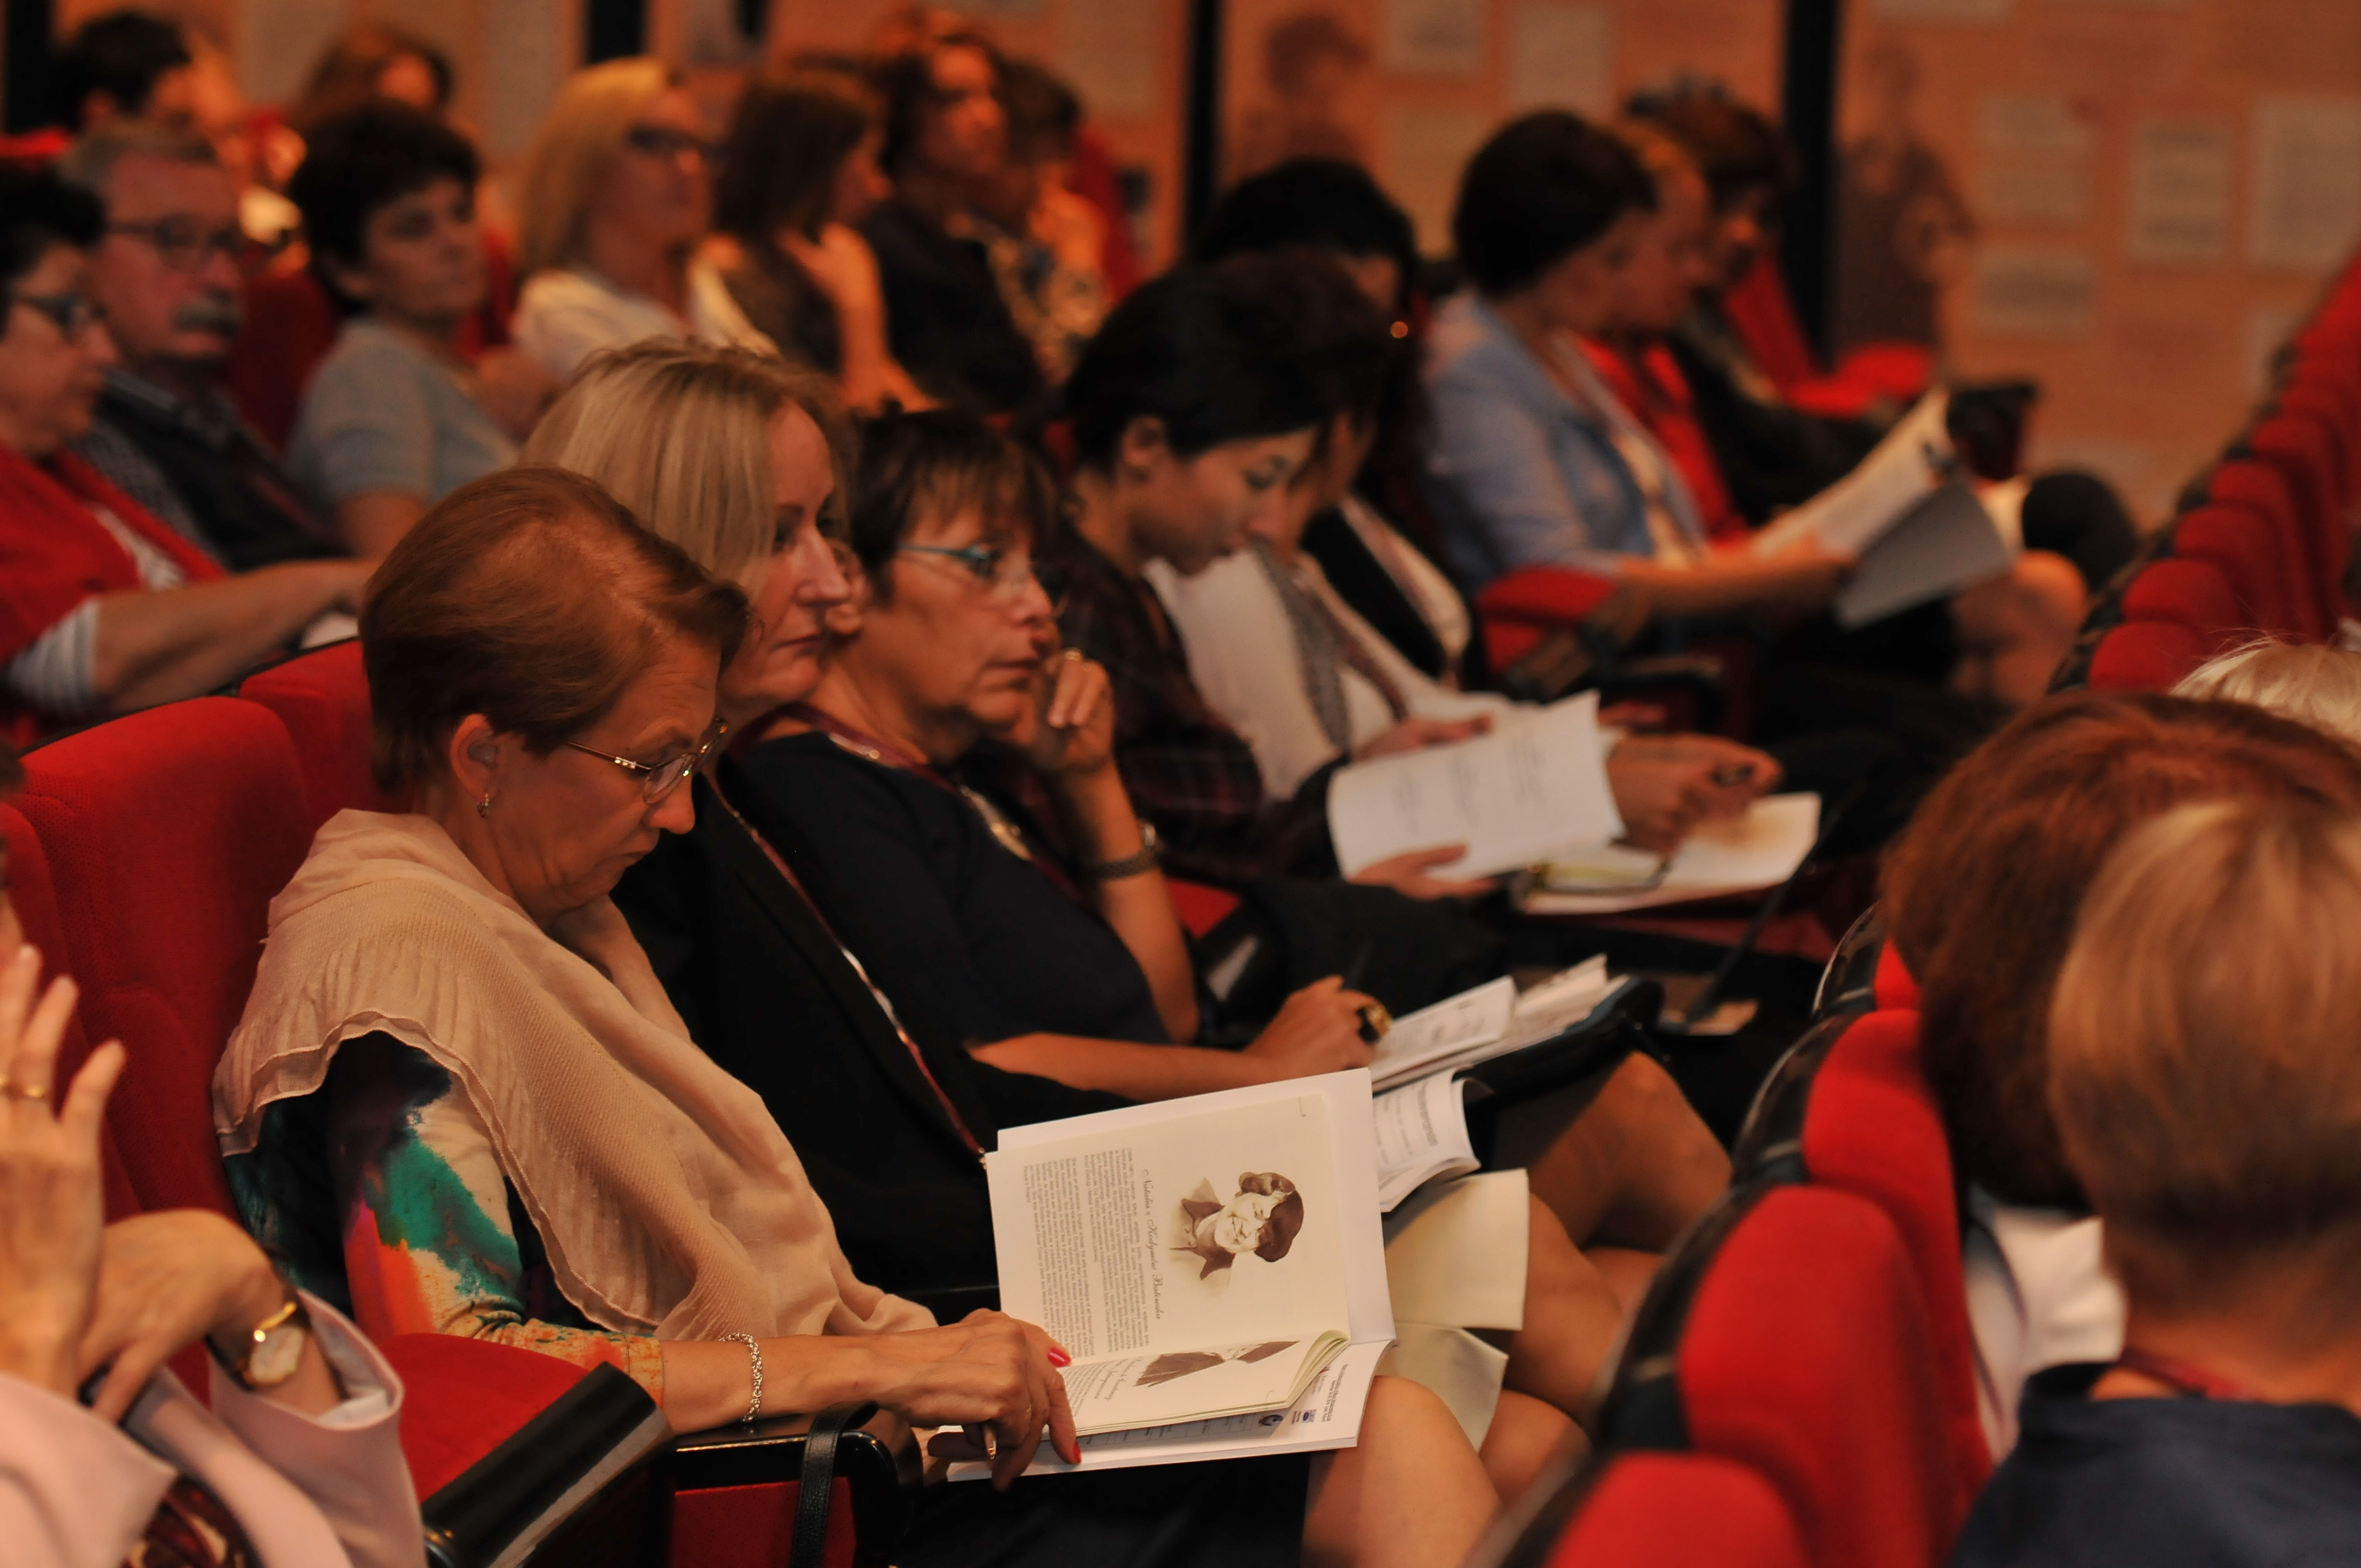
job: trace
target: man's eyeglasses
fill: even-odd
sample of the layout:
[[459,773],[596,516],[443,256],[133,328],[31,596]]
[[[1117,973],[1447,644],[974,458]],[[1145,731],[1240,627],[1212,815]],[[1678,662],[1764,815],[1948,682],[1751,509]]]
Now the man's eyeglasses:
[[651,807],[665,799],[697,771],[714,746],[729,731],[727,722],[717,718],[694,749],[677,757],[647,764],[569,740],[565,745],[598,758],[639,777],[644,802]]
[[709,165],[718,159],[719,145],[687,132],[659,126],[634,126],[628,129],[623,138],[626,146],[635,152],[662,160],[675,160],[683,154],[692,152]]
[[183,216],[170,216],[150,221],[108,224],[107,232],[143,239],[154,248],[159,259],[168,267],[182,272],[199,272],[212,257],[218,255],[244,270],[260,258],[263,251],[235,224],[209,231],[202,229],[194,221]]
[[938,556],[957,562],[995,602],[1013,603],[1021,598],[1028,585],[1040,586],[1031,558],[996,546],[980,544],[959,547],[905,544],[897,546],[897,552]]
[[79,337],[100,321],[99,309],[87,296],[74,292],[38,294],[12,291],[10,298],[47,318],[63,336],[71,340]]

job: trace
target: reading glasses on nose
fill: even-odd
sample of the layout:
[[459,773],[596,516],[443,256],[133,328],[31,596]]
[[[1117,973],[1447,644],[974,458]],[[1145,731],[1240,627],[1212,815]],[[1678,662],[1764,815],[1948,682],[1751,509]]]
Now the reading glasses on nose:
[[708,164],[718,162],[719,148],[718,144],[690,133],[665,126],[641,125],[628,128],[623,140],[633,151],[658,159],[675,159],[685,153],[692,152]]
[[694,749],[679,757],[650,765],[569,740],[563,744],[599,759],[638,777],[644,801],[651,806],[664,800],[697,771],[716,743],[729,731],[726,721],[717,719]]
[[85,295],[69,292],[39,294],[12,291],[6,297],[48,318],[64,338],[78,339],[100,320],[100,313],[95,303]]
[[1040,582],[1029,556],[1021,556],[999,547],[981,544],[958,547],[900,544],[896,552],[939,556],[957,562],[996,601],[1009,603],[1020,598],[1028,584],[1038,586]]

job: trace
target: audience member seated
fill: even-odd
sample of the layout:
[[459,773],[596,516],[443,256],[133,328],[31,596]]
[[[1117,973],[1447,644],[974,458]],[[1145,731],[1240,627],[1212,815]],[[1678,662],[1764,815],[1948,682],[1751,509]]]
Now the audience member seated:
[[[879,421],[865,435],[851,527],[860,626],[831,641],[818,689],[753,733],[742,761],[748,784],[794,823],[867,930],[884,935],[892,972],[914,982],[892,999],[898,1015],[938,1020],[982,1062],[1137,1101],[1159,1099],[1366,1065],[1367,997],[1329,977],[1298,992],[1243,1052],[1193,1047],[1196,984],[1181,925],[1109,756],[1113,725],[1104,671],[1070,651],[1043,663],[1055,634],[1048,600],[1028,571],[1031,543],[1052,516],[1049,481],[1016,446],[962,414],[945,411]],[[1478,1254],[1517,1269],[1500,1287],[1526,1302],[1505,1370],[1510,1389],[1576,1414],[1620,1324],[1613,1287],[1570,1245],[1545,1184],[1513,1171],[1478,1179],[1511,1181],[1530,1219],[1475,1245]],[[1688,1208],[1666,1230],[1580,1238],[1655,1250],[1727,1180],[1725,1165],[1705,1129],[1684,1113],[1613,1136],[1655,1146],[1658,1174],[1686,1165]],[[972,751],[996,737],[1022,749],[1072,846],[1063,856],[1017,801],[990,796],[967,770]],[[1633,1058],[1589,1114],[1614,1124],[1636,1107],[1679,1103],[1656,1067]],[[1522,1409],[1502,1433],[1510,1453],[1544,1453],[1565,1423]],[[1573,1151],[1540,1161],[1543,1172],[1595,1172],[1601,1132],[1597,1124],[1567,1135]],[[1603,1226],[1601,1192],[1587,1185],[1565,1196],[1568,1211]],[[1505,1497],[1532,1478],[1484,1445]]]
[[368,568],[342,561],[284,563],[233,576],[67,449],[87,431],[114,350],[92,296],[90,254],[104,236],[104,217],[97,200],[44,172],[0,165],[0,279],[9,312],[0,330],[0,739],[25,742],[82,719],[210,691],[289,643],[324,612],[352,609]]
[[1010,316],[1032,345],[1047,381],[1061,385],[1109,309],[1108,288],[1102,269],[1106,222],[1098,210],[1068,189],[1066,182],[1082,122],[1082,102],[1065,82],[1037,62],[1017,59],[1004,62],[1002,100],[1006,124],[1005,154],[996,170],[979,183],[974,226]]
[[181,128],[192,126],[194,118],[192,56],[180,28],[170,22],[137,9],[124,6],[82,21],[55,56],[52,91],[67,127],[80,134],[122,121],[142,121]]
[[422,111],[383,101],[316,125],[289,192],[302,211],[314,273],[348,314],[334,347],[310,378],[291,444],[291,465],[299,479],[333,511],[342,541],[356,556],[380,559],[430,506],[459,487],[513,462],[516,444],[476,398],[476,372],[460,352],[460,335],[485,296],[484,252],[474,205],[480,170],[474,148],[458,132]]
[[[1412,666],[1339,596],[1303,544],[1308,519],[1356,504],[1350,489],[1376,436],[1389,342],[1385,327],[1350,280],[1323,256],[1301,253],[1226,264],[1282,301],[1296,345],[1326,381],[1333,415],[1312,460],[1294,477],[1284,503],[1259,510],[1246,546],[1186,576],[1159,558],[1145,572],[1181,636],[1191,679],[1213,710],[1250,744],[1268,794],[1283,801],[1314,773],[1376,746],[1398,725],[1421,720],[1452,723],[1510,715],[1516,706],[1494,693],[1459,693]],[[1632,842],[1669,853],[1701,819],[1736,814],[1781,783],[1781,767],[1771,756],[1716,737],[1685,735],[1622,740],[1609,756],[1609,776]],[[1723,787],[1714,781],[1734,773],[1741,782]]]
[[1015,411],[1038,399],[1046,384],[1032,346],[1015,323],[999,291],[983,243],[972,235],[972,210],[985,182],[998,177],[1008,153],[999,56],[987,40],[972,32],[933,30],[908,50],[885,57],[875,72],[885,109],[882,160],[895,190],[860,225],[880,266],[892,353],[932,398],[982,413]]
[[[1788,404],[1730,320],[1724,302],[1752,273],[1777,234],[1781,207],[1794,181],[1793,158],[1783,133],[1765,115],[1716,93],[1682,93],[1636,103],[1633,113],[1679,143],[1696,162],[1708,186],[1711,212],[1705,248],[1705,283],[1665,344],[1735,510],[1754,525],[1813,496],[1847,474],[1883,433],[1880,422],[1824,416]],[[2086,474],[2059,470],[2037,477],[2021,510],[2025,545],[2066,556],[2092,590],[2105,584],[2131,557],[2137,535],[2120,500],[2104,483]]]
[[892,190],[877,162],[884,133],[866,84],[842,72],[806,69],[759,77],[746,87],[733,116],[715,191],[717,235],[707,248],[747,320],[788,356],[836,378],[848,406],[871,411],[891,399],[911,408],[931,402],[892,356],[878,260],[857,226]]
[[562,384],[591,353],[652,338],[682,338],[774,351],[774,345],[746,320],[714,266],[696,254],[710,221],[712,148],[697,105],[671,70],[651,59],[634,58],[593,66],[572,76],[543,122],[522,170],[522,271],[526,275],[511,332],[518,347]]
[[1420,260],[1411,220],[1357,163],[1301,159],[1242,181],[1217,202],[1196,241],[1196,257],[1212,263],[1240,254],[1308,250],[1326,254],[1341,263],[1389,327],[1391,345],[1378,387],[1364,395],[1372,411],[1361,464],[1334,508],[1315,512],[1303,533],[1302,547],[1319,565],[1331,587],[1422,674],[1447,685],[1480,686],[1486,664],[1466,600],[1434,559],[1440,545],[1422,488],[1422,457],[1430,434],[1421,378],[1422,302],[1413,295]]
[[2185,675],[2172,689],[2175,696],[2249,703],[2353,744],[2361,744],[2361,652],[2333,645],[2265,641],[2221,654]]
[[2241,703],[2072,693],[2037,703],[1978,749],[1933,790],[1887,861],[1883,904],[1894,947],[1920,990],[1920,1052],[1943,1114],[1954,1169],[1963,1189],[1966,1287],[1985,1434],[1996,1457],[2016,1442],[2019,1396],[2030,1376],[2060,1364],[2112,1360],[2122,1343],[2122,1299],[2101,1270],[2100,1228],[2061,1147],[2045,1088],[2049,1009],[2079,904],[2110,852],[2136,828],[2180,805],[2208,801],[2296,801],[2349,812],[2361,807],[2361,760],[2341,743]]
[[237,189],[208,142],[193,132],[124,119],[86,134],[59,162],[58,174],[104,203],[106,226],[91,257],[92,296],[121,361],[110,367],[90,432],[74,444],[77,455],[216,564],[234,571],[340,553],[265,441],[248,427],[216,378],[240,335],[247,242],[239,226]]
[[[1750,525],[1733,508],[1715,455],[1695,418],[1687,388],[1664,341],[1691,313],[1707,272],[1709,195],[1704,177],[1678,142],[1642,121],[1620,130],[1654,182],[1655,210],[1642,223],[1631,264],[1622,273],[1607,323],[1583,344],[1618,401],[1686,482],[1705,533],[1717,545],[1743,542]],[[1808,624],[1790,637],[1780,656],[1868,665],[1885,673],[1916,672],[1982,704],[2017,707],[2045,693],[2052,672],[2070,649],[2086,608],[2088,586],[2067,558],[2023,546],[2006,573],[1857,631],[1839,635],[1824,624]]]
[[354,25],[337,35],[322,52],[302,92],[285,115],[289,126],[308,138],[323,124],[375,102],[390,100],[438,116],[449,112],[456,78],[449,57],[441,47],[421,34],[380,18]]
[[[423,1568],[423,1529],[398,1431],[404,1390],[396,1374],[357,1328],[319,1297],[291,1290],[255,1242],[216,1215],[196,1211],[157,1212],[103,1225],[101,1154],[103,1109],[126,1060],[119,1044],[104,1044],[65,1086],[56,1081],[59,1051],[77,995],[63,976],[40,988],[41,956],[25,943],[6,895],[5,848],[0,848],[0,1522],[11,1563],[39,1568],[124,1563],[297,1563],[370,1568]],[[203,1403],[163,1364],[202,1340],[214,1368]],[[15,783],[15,758],[0,749],[0,794]]]
[[2182,807],[2144,827],[2114,852],[2084,901],[2048,1016],[2048,1093],[2064,1155],[2104,1225],[2104,1259],[2128,1303],[2120,1354],[2052,1370],[2034,1380],[2022,1408],[2023,1440],[1976,1503],[1951,1558],[1960,1568],[2074,1562],[2227,1567],[2349,1561],[2361,1548],[2361,1406],[2353,1371],[2361,1343],[2353,1305],[2361,1270],[2361,1084],[2352,1043],[2361,1029],[2361,981],[2340,938],[2361,922],[2361,832],[2349,810],[2291,801],[2243,800]]
[[362,635],[381,775],[417,791],[416,815],[339,814],[276,904],[256,989],[215,1077],[216,1122],[242,1210],[259,1234],[378,1333],[414,1328],[478,1335],[625,1368],[684,1431],[759,1414],[873,1399],[918,1426],[965,1428],[932,1440],[938,1456],[993,1457],[995,1486],[930,1487],[897,1561],[1062,1563],[1176,1530],[1213,1560],[1290,1561],[1300,1549],[1367,1563],[1448,1560],[1472,1544],[1492,1494],[1440,1402],[1396,1379],[1375,1390],[1360,1448],[1311,1464],[1265,1461],[1016,1481],[1043,1438],[1077,1458],[1056,1347],[1038,1328],[988,1312],[947,1328],[854,1275],[796,1154],[756,1097],[697,1051],[607,892],[664,834],[691,826],[686,782],[719,734],[716,685],[748,629],[745,597],[637,524],[595,484],[556,469],[529,468],[476,482],[433,510],[390,554],[365,610]]

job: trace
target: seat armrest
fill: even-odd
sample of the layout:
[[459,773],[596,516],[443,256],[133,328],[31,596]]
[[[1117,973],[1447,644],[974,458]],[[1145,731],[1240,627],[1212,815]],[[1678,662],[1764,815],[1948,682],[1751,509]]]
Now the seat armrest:
[[600,1365],[584,1376],[478,1462],[421,1502],[428,1557],[434,1568],[510,1568],[532,1560],[538,1547],[663,1448],[670,1432],[657,1404],[633,1380],[612,1366]]
[[[837,1478],[850,1496],[860,1564],[884,1563],[906,1526],[923,1479],[923,1462],[909,1427],[891,1412],[877,1410],[839,1437],[835,1459]],[[664,1471],[675,1493],[799,1483],[807,1435],[814,1418],[807,1414],[779,1417],[682,1435],[664,1460]]]

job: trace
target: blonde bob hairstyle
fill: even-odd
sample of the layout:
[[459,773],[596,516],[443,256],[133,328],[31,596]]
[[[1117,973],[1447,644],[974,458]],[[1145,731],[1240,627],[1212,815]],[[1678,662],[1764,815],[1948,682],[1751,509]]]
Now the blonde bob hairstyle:
[[564,468],[590,477],[710,573],[753,591],[774,551],[777,506],[769,447],[770,427],[784,407],[796,406],[814,420],[827,444],[837,486],[819,522],[825,532],[841,537],[852,433],[831,384],[824,376],[747,350],[653,340],[593,356],[544,417],[526,444],[522,461]]
[[633,122],[655,98],[680,84],[679,75],[658,60],[639,57],[609,61],[579,71],[569,80],[547,115],[526,156],[520,178],[520,276],[568,268],[580,259],[585,219],[598,185],[620,152]]
[[2048,1095],[2066,1154],[2103,1223],[2108,1256],[2135,1301],[2167,1312],[2218,1306],[2255,1284],[2257,1266],[2325,1267],[2349,1288],[2361,1276],[2361,819],[2307,802],[2247,800],[2183,806],[2147,822],[2119,847],[2086,896],[2055,993],[2049,1022]]
[[2188,674],[2172,690],[2177,696],[2243,702],[2264,708],[2350,743],[2361,744],[2361,652],[2333,646],[2262,640],[2218,655]]

